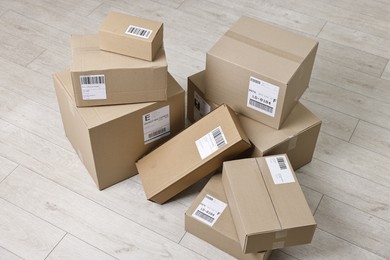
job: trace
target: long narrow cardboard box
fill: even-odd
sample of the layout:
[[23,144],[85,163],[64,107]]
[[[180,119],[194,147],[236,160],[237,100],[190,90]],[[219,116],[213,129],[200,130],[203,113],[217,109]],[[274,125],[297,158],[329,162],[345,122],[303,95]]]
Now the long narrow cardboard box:
[[137,173],[135,162],[145,154],[171,137],[183,130],[185,121],[184,106],[184,91],[171,75],[168,75],[168,100],[163,102],[157,102],[137,104],[78,108],[75,104],[70,71],[63,71],[53,75],[58,102],[66,135],[95,182],[99,189],[104,189]]
[[246,254],[243,253],[237,234],[225,193],[222,182],[222,174],[218,173],[211,178],[194,201],[185,214],[185,230],[225,252],[240,260],[267,260],[272,250],[263,252]]
[[316,224],[303,193],[286,155],[278,155],[274,156],[247,159],[225,162],[223,168],[222,180],[237,232],[243,252],[250,253],[309,243],[311,242],[316,228]]
[[250,143],[243,130],[235,113],[227,105],[222,105],[196,123],[191,126],[138,161],[136,165],[145,191],[146,197],[151,200],[161,204],[168,200],[215,170],[222,166],[223,161],[232,159],[251,147]]

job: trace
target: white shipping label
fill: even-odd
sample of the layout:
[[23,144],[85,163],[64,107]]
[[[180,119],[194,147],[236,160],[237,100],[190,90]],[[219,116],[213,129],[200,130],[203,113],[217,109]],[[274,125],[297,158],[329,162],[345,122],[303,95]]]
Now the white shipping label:
[[147,114],[143,115],[144,144],[150,143],[157,140],[162,138],[170,134],[170,115],[169,106],[165,106]]
[[295,180],[293,174],[287,161],[287,158],[283,155],[278,155],[280,156],[268,157],[265,158],[272,177],[275,184],[283,184],[295,182]]
[[247,106],[248,107],[273,117],[275,117],[275,112],[277,104],[279,92],[279,87],[265,81],[258,79],[254,77],[250,77],[249,82]]
[[130,35],[139,37],[143,38],[148,39],[152,33],[152,30],[136,26],[132,25],[130,25],[127,29],[125,33]]
[[195,90],[194,95],[194,120],[197,121],[199,120],[211,111],[211,107]]
[[202,160],[204,159],[222,147],[227,144],[227,142],[221,127],[219,126],[207,134],[196,141],[195,142],[199,153]]
[[98,100],[107,99],[106,91],[105,76],[103,75],[83,75],[85,76],[80,76],[80,80],[82,95],[82,99],[85,100]]
[[192,216],[202,222],[210,226],[213,226],[227,206],[227,204],[207,194],[199,205],[193,213]]

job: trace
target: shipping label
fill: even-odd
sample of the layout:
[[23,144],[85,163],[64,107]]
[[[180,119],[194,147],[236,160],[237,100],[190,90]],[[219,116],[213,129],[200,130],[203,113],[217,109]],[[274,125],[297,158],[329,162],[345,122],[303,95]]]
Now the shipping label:
[[193,213],[192,216],[202,222],[210,226],[213,226],[225,209],[227,205],[226,203],[217,199],[212,196],[207,194],[199,205]]
[[170,116],[169,105],[164,107],[163,107],[149,113],[143,115],[143,121],[144,139],[144,143],[147,144],[160,139],[170,134]]

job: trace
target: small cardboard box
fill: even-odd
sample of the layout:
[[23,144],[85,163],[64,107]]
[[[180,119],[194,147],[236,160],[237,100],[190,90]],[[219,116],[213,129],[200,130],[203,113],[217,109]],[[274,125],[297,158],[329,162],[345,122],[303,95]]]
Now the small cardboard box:
[[164,49],[161,48],[155,60],[151,62],[130,57],[110,52],[100,50],[98,46],[98,35],[72,35],[72,56],[71,73],[75,97],[76,105],[80,107],[85,106],[110,105],[116,104],[135,103],[158,101],[166,101],[167,97],[167,64]]
[[237,112],[264,124],[279,129],[308,86],[317,49],[318,42],[305,37],[248,17],[242,16],[231,28],[212,48],[207,54],[206,61],[206,78],[207,86],[205,93],[208,98],[218,104],[225,103],[229,105]]
[[272,250],[258,253],[243,254],[241,247],[233,220],[223,187],[221,177],[221,173],[215,175],[211,178],[192,204],[185,214],[185,230],[190,233],[209,243],[219,249],[227,253],[240,260],[267,260]]
[[135,162],[145,154],[168,139],[184,129],[185,116],[184,111],[184,100],[185,92],[173,78],[168,74],[168,101],[158,102],[109,106],[76,108],[75,104],[70,72],[64,71],[53,75],[57,97],[65,130],[66,135],[95,182],[99,189],[103,189],[132,176],[137,173]]
[[138,161],[136,164],[145,192],[147,198],[158,203],[162,204],[215,170],[222,166],[223,161],[231,159],[250,148],[251,145],[240,125],[236,115],[226,104],[221,106],[191,126]]
[[223,169],[222,180],[237,232],[243,252],[248,253],[253,253],[261,251],[287,247],[290,246],[310,243],[314,234],[316,227],[316,223],[286,155],[277,155],[267,157],[255,158],[224,162]]
[[302,104],[298,102],[282,126],[280,130],[276,130],[249,118],[241,115],[239,115],[240,122],[253,146],[249,157],[260,157],[268,155],[273,155],[286,153],[288,157],[293,169],[296,170],[307,164],[312,160],[321,126],[321,120],[316,116]]
[[125,55],[150,61],[153,61],[154,58],[163,44],[163,23],[115,12],[110,12],[99,28],[99,45],[100,49]]
[[[321,120],[305,107],[302,103],[298,102],[279,130],[275,129],[251,119],[243,115],[239,115],[240,122],[249,139],[252,143],[252,149],[245,152],[245,157],[258,157],[286,153],[294,170],[298,169],[311,161],[313,156],[317,140],[321,126]],[[218,106],[213,102],[207,99],[203,92],[205,88],[205,82],[204,78],[205,70],[188,77],[187,98],[187,117],[190,122],[195,122],[214,109]]]

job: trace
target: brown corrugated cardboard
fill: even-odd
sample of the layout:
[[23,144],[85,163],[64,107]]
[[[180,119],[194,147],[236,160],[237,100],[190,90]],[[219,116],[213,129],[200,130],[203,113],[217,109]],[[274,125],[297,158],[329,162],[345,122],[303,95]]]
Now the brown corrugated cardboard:
[[242,126],[253,145],[253,148],[249,157],[258,157],[286,153],[294,170],[296,170],[308,163],[311,162],[314,152],[321,125],[321,120],[317,117],[303,105],[299,101],[282,126],[280,130],[276,130],[249,118],[241,115],[239,117]]
[[151,62],[114,53],[100,50],[98,46],[98,35],[72,35],[72,59],[71,72],[76,104],[78,106],[89,106],[134,103],[157,101],[165,101],[167,98],[167,64],[164,49],[161,48],[155,60]]
[[158,52],[163,43],[163,23],[132,16],[130,16],[122,13],[110,12],[99,28],[99,47],[104,50],[142,59],[152,61]]
[[160,102],[107,106],[76,108],[74,101],[74,95],[69,71],[64,71],[53,75],[58,100],[66,135],[70,141],[95,182],[99,189],[103,189],[136,174],[135,161],[161,143],[184,129],[184,91],[172,77],[168,75],[168,101]]
[[231,28],[212,48],[207,54],[206,61],[206,77],[207,87],[205,93],[207,97],[217,103],[225,103],[229,105],[237,112],[274,128],[279,129],[282,124],[308,86],[317,48],[318,42],[251,18],[243,16]]
[[316,224],[299,184],[286,155],[278,155],[274,156],[247,159],[225,162],[223,166],[222,180],[237,232],[243,252],[250,253],[302,244],[310,243],[314,234]]
[[[265,260],[269,257],[271,250],[265,252],[244,254],[241,247],[226,197],[222,183],[220,172],[212,177],[194,201],[185,214],[185,230],[238,259],[243,260]],[[225,204],[226,206],[223,210],[219,210],[218,204]],[[214,213],[217,217],[211,216]]]
[[221,106],[191,126],[138,161],[136,164],[145,192],[147,198],[161,204],[168,200],[215,170],[222,166],[223,161],[231,159],[250,148],[250,143],[240,125],[237,117],[234,112],[226,105]]
[[205,81],[205,71],[201,71],[187,78],[187,117],[190,122],[193,123],[197,121],[213,110],[219,106],[214,103],[209,101],[205,98],[204,92],[206,84]]
[[[243,115],[239,115],[240,122],[252,144],[252,149],[247,151],[244,156],[247,157],[258,157],[286,153],[294,170],[298,169],[311,161],[312,159],[321,125],[321,120],[317,117],[302,104],[299,101],[279,130],[275,129],[251,119]],[[205,114],[206,108],[213,110],[217,105],[208,99],[203,93],[205,86],[205,82],[204,78],[205,70],[188,77],[187,98],[187,117],[190,122],[195,122]]]

